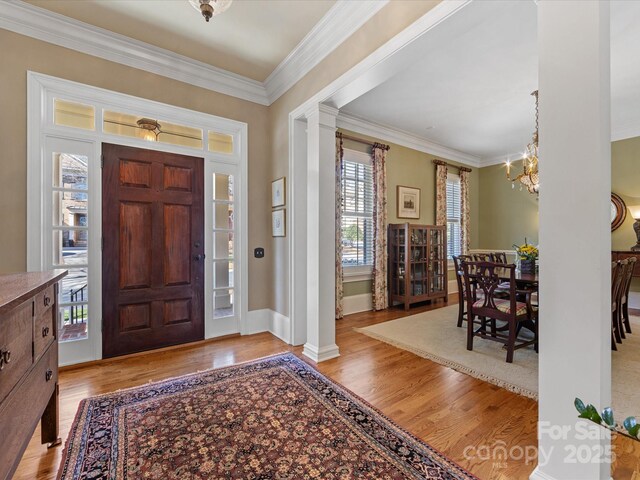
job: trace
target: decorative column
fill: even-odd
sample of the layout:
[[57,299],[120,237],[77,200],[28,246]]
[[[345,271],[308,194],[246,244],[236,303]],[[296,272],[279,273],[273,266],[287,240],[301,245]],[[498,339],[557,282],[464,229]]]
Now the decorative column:
[[531,476],[531,480],[610,479],[610,465],[604,462],[611,440],[605,430],[577,418],[578,414],[573,405],[575,396],[602,409],[611,404],[611,395],[610,202],[611,177],[610,138],[610,63],[609,2],[556,0],[538,2],[538,29],[540,138],[539,142],[540,176],[539,214],[540,224],[540,309],[538,466]]
[[303,349],[303,354],[315,361],[319,362],[339,356],[339,350],[335,342],[335,140],[337,109],[320,104],[310,109],[306,114],[307,122],[307,340]]

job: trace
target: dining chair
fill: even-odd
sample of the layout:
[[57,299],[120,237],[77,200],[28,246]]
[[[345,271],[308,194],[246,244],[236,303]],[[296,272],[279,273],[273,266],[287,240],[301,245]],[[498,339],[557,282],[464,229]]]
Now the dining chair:
[[[458,256],[453,256],[454,267],[458,289],[459,305],[458,317],[457,326],[462,327],[463,320],[466,320],[465,295],[465,288],[463,284],[463,273],[461,269],[461,261],[472,261],[472,257],[468,255],[460,255]],[[475,295],[475,289],[473,289]]]
[[496,262],[494,263],[508,264],[506,253],[507,252],[493,252],[489,255],[491,256],[491,261]]
[[[505,344],[507,351],[506,362],[512,364],[515,350],[532,345],[538,352],[538,337],[537,318],[530,303],[531,297],[530,293],[526,293],[526,302],[517,301],[516,297],[520,292],[517,288],[515,277],[515,264],[507,265],[490,262],[466,262],[461,262],[466,291],[467,309],[467,350],[473,350],[473,343],[475,336]],[[497,269],[504,276],[504,270],[508,271],[509,285],[509,298],[501,298],[496,296],[496,291],[501,282]],[[523,339],[518,337],[518,333],[523,326],[533,332],[533,339]],[[482,298],[474,299],[470,286],[472,281],[476,283],[478,292],[483,294]],[[505,328],[496,328],[496,321],[506,322]]]
[[621,289],[623,274],[627,267],[628,262],[626,259],[621,261],[612,263],[611,306],[612,343],[612,349],[617,350],[617,344],[622,342],[622,337],[620,331],[618,318],[619,308],[619,299],[620,301],[619,293]]
[[629,318],[629,297],[630,287],[637,259],[636,257],[628,257],[628,267],[623,283],[621,299],[620,317],[624,326],[624,331],[622,325],[620,325],[621,333],[632,333]]
[[475,262],[493,262],[492,256],[491,253],[473,253],[472,255],[474,263]]

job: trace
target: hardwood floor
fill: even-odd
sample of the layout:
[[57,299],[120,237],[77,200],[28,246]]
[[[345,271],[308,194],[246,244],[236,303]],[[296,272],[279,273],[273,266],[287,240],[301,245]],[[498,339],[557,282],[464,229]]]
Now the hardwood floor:
[[[318,370],[365,399],[402,427],[419,437],[482,479],[527,479],[537,461],[491,459],[466,459],[464,454],[466,446],[495,445],[519,446],[530,449],[536,445],[537,405],[534,401],[473,378],[355,332],[353,327],[361,327],[444,306],[441,302],[434,306],[420,306],[407,313],[401,310],[355,314],[337,322],[337,340],[341,357],[317,365]],[[79,402],[83,398],[206,369],[224,366],[285,351],[292,351],[302,358],[301,347],[291,347],[267,333],[242,337],[238,336],[192,346],[106,361],[84,367],[64,370],[60,373],[61,435],[65,441]],[[63,447],[48,450],[39,443],[39,431],[36,431],[14,478],[18,480],[50,480],[55,478]],[[634,441],[617,438],[614,443],[617,459],[614,474],[615,479],[640,479],[640,449]]]

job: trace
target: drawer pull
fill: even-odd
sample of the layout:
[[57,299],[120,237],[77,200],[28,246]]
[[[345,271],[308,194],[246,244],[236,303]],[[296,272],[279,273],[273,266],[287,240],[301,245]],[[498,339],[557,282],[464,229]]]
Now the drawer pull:
[[0,349],[0,370],[3,370],[5,365],[10,363],[11,353],[10,351]]
[[51,298],[49,296],[45,296],[44,299],[44,306],[47,307],[49,306],[51,302]]
[[53,375],[52,369],[51,371],[50,369],[46,371],[45,378],[48,383],[51,379]]
[[50,328],[48,327],[43,327],[42,332],[42,337],[44,338],[48,336],[50,332]]

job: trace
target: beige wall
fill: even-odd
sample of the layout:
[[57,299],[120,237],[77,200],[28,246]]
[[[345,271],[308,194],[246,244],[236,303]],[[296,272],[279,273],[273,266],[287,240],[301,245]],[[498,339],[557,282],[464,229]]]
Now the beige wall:
[[[480,234],[479,248],[488,249],[510,249],[513,243],[523,240],[525,235],[531,243],[538,244],[538,203],[535,196],[525,191],[513,190],[505,177],[505,168],[502,164],[489,167],[481,168],[479,176],[480,186],[479,206]],[[640,137],[611,142],[612,171],[612,192],[619,194],[627,205],[640,205]],[[625,222],[612,235],[612,250],[628,250],[637,240],[632,226],[634,221],[628,214]],[[567,185],[567,194],[570,194],[570,184],[579,178],[568,178],[564,180]],[[511,171],[519,171],[522,163],[518,162]]]
[[0,273],[24,271],[26,267],[26,135],[26,71],[30,70],[78,82],[248,123],[249,140],[249,251],[258,246],[266,247],[267,256],[264,260],[248,257],[249,279],[249,310],[267,308],[272,304],[273,292],[271,253],[272,240],[270,229],[270,183],[264,180],[270,176],[270,148],[268,108],[248,102],[63,48],[0,29],[0,86],[0,104],[3,110],[0,116],[0,217],[4,226],[0,231]]
[[[479,249],[507,249],[511,250],[514,243],[520,244],[524,243],[525,237],[529,243],[536,245],[538,241],[538,201],[535,195],[530,194],[525,190],[520,191],[518,185],[513,189],[511,183],[506,178],[506,171],[504,165],[495,165],[479,169],[479,178],[480,186],[479,205],[472,204],[471,208],[479,211],[480,230],[479,235]],[[516,175],[522,170],[522,161],[513,163],[511,172]]]
[[[623,199],[627,206],[634,205],[640,205],[640,137],[636,137],[629,139],[613,142],[611,154],[612,160],[612,192],[616,193]],[[612,250],[627,250],[636,243],[636,236],[633,227],[634,220],[628,212],[624,223],[615,231],[612,234]]]
[[[347,131],[342,131],[346,134],[367,140],[376,141],[389,144],[391,148],[387,154],[387,213],[388,223],[398,223],[435,224],[435,167],[432,162],[435,157],[429,154],[388,142],[382,138],[374,138]],[[420,188],[421,192],[420,213],[420,218],[410,220],[397,218],[396,195],[398,185]],[[349,296],[367,293],[371,292],[371,281],[345,283],[344,290],[344,296]],[[478,208],[471,208],[471,248],[479,248],[479,212]],[[474,206],[479,204],[479,169],[472,169],[470,176],[470,204]],[[344,140],[344,148],[370,153],[372,149],[365,144],[348,140]],[[445,159],[449,163],[453,165],[461,165],[457,162]],[[456,168],[452,168],[451,173],[458,173]]]
[[[438,4],[440,0],[395,0],[390,2],[321,62],[273,104],[269,108],[271,147],[273,162],[271,174],[272,179],[288,175],[288,114],[366,57]],[[274,296],[272,300],[271,309],[288,316],[289,304],[289,270],[288,259],[289,254],[287,238],[277,238],[274,242]]]

